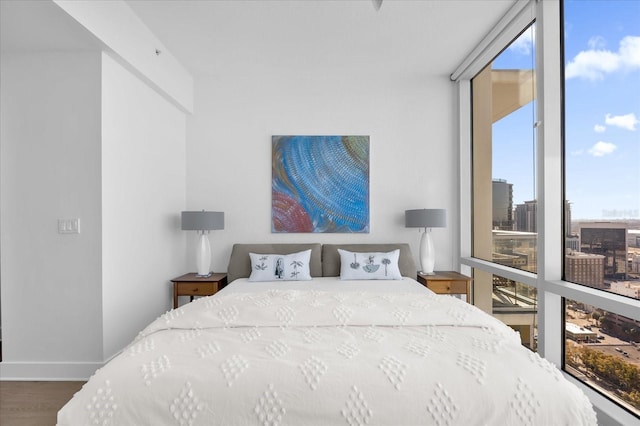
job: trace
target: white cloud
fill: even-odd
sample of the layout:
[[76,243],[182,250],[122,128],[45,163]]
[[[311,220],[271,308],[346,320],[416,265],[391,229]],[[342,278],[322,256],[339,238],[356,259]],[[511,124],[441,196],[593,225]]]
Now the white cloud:
[[571,151],[571,155],[574,156],[581,156],[584,152],[584,150],[580,149],[579,150],[573,151]]
[[594,127],[594,131],[597,133],[602,133],[606,131],[606,127],[602,125],[596,124]]
[[610,114],[606,114],[605,123],[608,125],[619,127],[627,130],[634,131],[636,130],[636,126],[639,122],[634,113],[629,113],[629,114],[618,116],[613,116]]
[[513,50],[523,55],[530,55],[534,45],[535,39],[535,27],[531,27],[524,32],[515,40],[510,44],[508,49]]
[[567,65],[565,71],[565,75],[566,79],[577,77],[589,80],[601,80],[607,74],[622,70],[633,70],[640,69],[640,36],[626,36],[620,42],[618,53],[603,49],[604,39],[597,37],[592,38],[589,42],[590,49],[578,53]]
[[570,63],[566,66],[565,73],[566,79],[577,77],[590,80],[599,80],[603,79],[605,74],[616,71],[620,67],[618,55],[609,51],[599,50],[589,50],[578,53]]
[[601,36],[594,36],[588,41],[588,45],[591,50],[595,50],[602,49],[606,46],[606,42],[605,39]]
[[588,151],[592,156],[597,157],[601,157],[612,153],[618,147],[612,143],[607,142],[599,141],[591,147]]
[[626,36],[628,37],[623,38],[620,44],[619,55],[620,53],[621,60],[624,65],[633,69],[640,69],[640,37]]

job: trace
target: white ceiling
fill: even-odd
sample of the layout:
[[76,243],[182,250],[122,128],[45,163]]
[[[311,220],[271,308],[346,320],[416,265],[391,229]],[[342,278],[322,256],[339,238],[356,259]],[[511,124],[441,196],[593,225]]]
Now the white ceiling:
[[196,76],[217,74],[222,68],[233,67],[239,72],[245,67],[259,67],[266,69],[293,68],[301,71],[312,66],[345,71],[353,69],[360,72],[383,65],[387,69],[395,64],[398,69],[422,73],[449,75],[453,70],[512,5],[515,0],[385,0],[377,13],[370,0],[269,0],[211,1],[127,0],[130,6],[182,64]]
[[[425,74],[448,75],[463,59],[511,6],[516,0],[385,0],[377,12],[370,0],[126,0],[133,10],[174,56],[196,77],[259,68],[271,73],[283,68],[298,70],[321,67],[342,72],[373,72],[382,65],[387,70]],[[49,1],[15,1],[0,0],[0,47],[4,50],[88,49],[99,46],[87,32]]]

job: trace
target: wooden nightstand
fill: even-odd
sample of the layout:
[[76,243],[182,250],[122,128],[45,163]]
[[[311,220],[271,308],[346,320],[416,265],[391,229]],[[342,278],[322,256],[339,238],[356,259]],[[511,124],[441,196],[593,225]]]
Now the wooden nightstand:
[[417,281],[424,285],[437,294],[462,294],[466,295],[466,301],[471,304],[471,292],[472,278],[453,271],[434,271],[435,275],[426,275],[418,273]]
[[206,296],[213,295],[227,284],[227,273],[214,273],[208,277],[199,277],[194,273],[189,273],[173,279],[172,280],[174,287],[174,295],[173,300],[174,304],[174,308],[178,308],[178,296],[191,296],[192,301],[194,296]]

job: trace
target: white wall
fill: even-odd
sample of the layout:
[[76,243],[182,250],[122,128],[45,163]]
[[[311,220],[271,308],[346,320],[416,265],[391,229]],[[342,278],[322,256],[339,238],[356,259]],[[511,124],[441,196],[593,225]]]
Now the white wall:
[[[230,63],[225,73],[195,79],[195,114],[188,118],[187,157],[187,208],[225,211],[225,229],[210,234],[214,271],[225,271],[233,242],[411,242],[417,263],[419,230],[404,228],[404,210],[416,208],[447,208],[449,227],[432,231],[437,250],[436,269],[451,269],[453,264],[453,233],[457,192],[456,145],[454,138],[454,87],[447,77],[421,76],[408,72],[400,75],[381,67],[360,72],[309,68],[304,74],[284,69],[269,69],[257,65],[239,69]],[[370,234],[271,234],[271,136],[289,134],[322,135],[370,135]],[[190,234],[188,244],[190,269],[195,270],[194,248],[196,236]],[[300,44],[313,45],[313,41],[301,39]]]
[[[100,53],[49,53],[2,54],[1,83],[1,242],[3,361],[0,365],[0,379],[86,379],[105,361],[125,346],[148,323],[172,306],[170,279],[185,271],[186,238],[179,228],[179,214],[185,204],[185,116],[172,104],[108,56]],[[57,234],[57,218],[80,218],[81,234]]]
[[102,78],[102,194],[103,244],[102,285],[104,336],[104,358],[110,357],[133,339],[145,325],[172,307],[172,289],[169,280],[184,273],[186,251],[184,234],[180,229],[180,214],[185,204],[185,152],[186,122],[185,115],[169,102],[107,55],[103,53]]
[[[100,186],[100,55],[96,53],[53,53],[2,54],[1,67],[0,147],[1,151],[1,244],[3,355],[1,377],[83,377],[93,371],[102,357],[101,279],[100,274],[101,245]],[[81,219],[81,234],[63,235],[57,233],[57,218],[75,218]]]

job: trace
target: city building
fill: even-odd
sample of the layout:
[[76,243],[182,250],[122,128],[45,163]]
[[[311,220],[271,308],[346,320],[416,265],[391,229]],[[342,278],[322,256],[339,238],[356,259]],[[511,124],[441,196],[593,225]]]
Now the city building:
[[605,256],[597,254],[584,253],[580,252],[570,252],[565,255],[565,280],[582,284],[597,288],[604,288],[604,272]]
[[588,342],[597,340],[597,333],[593,331],[572,323],[566,321],[565,326],[566,337],[577,342]]
[[572,251],[579,252],[580,250],[580,240],[578,236],[576,235],[569,235],[565,237],[565,249]]
[[624,281],[620,282],[610,282],[610,290],[615,293],[618,294],[638,299],[640,299],[640,281]]
[[537,229],[536,220],[537,222],[537,203],[536,199],[531,201],[526,201],[522,204],[516,205],[515,210],[515,230],[518,231],[531,232],[535,233]]
[[627,232],[627,243],[628,247],[640,248],[640,229],[628,229]]
[[604,272],[604,279],[616,279],[627,280],[627,232],[628,226],[626,222],[593,222],[580,222],[578,225],[578,234],[580,238],[580,251],[584,253],[601,255],[605,257]]
[[513,184],[509,183],[503,179],[492,179],[492,186],[493,220],[493,230],[513,230]]
[[636,274],[640,274],[640,254],[635,254],[632,256],[630,256],[629,267],[629,272],[632,273]]
[[564,205],[564,225],[565,233],[564,231],[565,236],[569,236],[573,235],[572,230],[572,222],[571,217],[572,219],[571,208],[571,203],[567,200],[565,200]]

